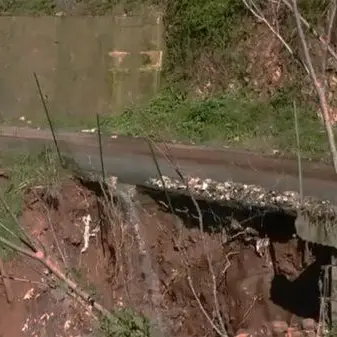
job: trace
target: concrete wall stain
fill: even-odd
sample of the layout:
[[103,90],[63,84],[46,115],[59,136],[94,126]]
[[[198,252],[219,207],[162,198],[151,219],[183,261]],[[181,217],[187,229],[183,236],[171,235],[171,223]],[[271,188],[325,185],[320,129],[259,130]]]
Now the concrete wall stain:
[[160,12],[148,12],[142,10],[142,14],[131,16],[122,15],[77,17],[73,16],[13,17],[0,17],[0,118],[2,123],[17,124],[21,116],[37,125],[45,121],[45,117],[41,105],[32,72],[37,73],[55,122],[60,126],[74,126],[81,121],[94,120],[96,113],[107,114],[117,114],[130,104],[152,97],[158,89],[163,57],[163,26]]

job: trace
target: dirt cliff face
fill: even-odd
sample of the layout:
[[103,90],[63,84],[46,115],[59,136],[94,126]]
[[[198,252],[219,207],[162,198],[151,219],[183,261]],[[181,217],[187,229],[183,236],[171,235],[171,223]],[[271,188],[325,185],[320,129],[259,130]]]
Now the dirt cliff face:
[[[99,182],[81,183],[76,179],[65,177],[52,186],[45,185],[32,186],[26,190],[20,222],[27,232],[44,246],[51,261],[87,292],[89,301],[82,300],[64,286],[38,262],[25,257],[16,257],[6,264],[15,297],[13,304],[6,303],[6,296],[1,297],[0,333],[13,336],[32,336],[42,330],[47,336],[68,335],[88,335],[103,331],[107,337],[116,329],[129,333],[131,329],[140,336],[149,337],[149,326],[173,336],[218,336],[218,331],[227,330],[229,336],[312,336],[317,329],[320,309],[319,283],[323,266],[329,262],[329,251],[323,247],[307,244],[296,236],[293,218],[278,214],[254,214],[208,204],[200,204],[202,221],[195,214],[195,207],[189,198],[170,195],[175,215],[170,212],[165,196],[150,194],[144,189],[115,184],[117,180],[110,180],[110,188],[103,193]],[[113,326],[101,325],[91,307],[93,300],[117,315]],[[5,296],[6,289],[1,282],[0,291]],[[149,320],[144,320],[139,314],[145,315]]]
[[[62,251],[69,267],[73,267],[71,276],[99,302],[109,309],[132,308],[148,317],[161,330],[177,336],[217,336],[216,331],[212,330],[211,320],[219,327],[218,319],[223,320],[230,336],[241,333],[258,336],[283,335],[301,331],[306,319],[311,319],[309,330],[315,331],[319,313],[319,296],[318,285],[321,269],[328,256],[322,247],[308,246],[295,236],[293,222],[283,218],[270,216],[252,220],[240,214],[232,215],[241,221],[218,212],[213,214],[213,220],[217,225],[212,232],[208,229],[203,232],[193,216],[186,213],[180,219],[179,213],[175,216],[162,209],[163,203],[145,194],[133,194],[127,202],[127,212],[123,214],[116,203],[103,217],[98,194],[73,180],[64,180],[57,192],[51,195],[49,189],[33,188],[26,194],[26,204],[22,217],[24,226],[47,247],[53,259],[62,265]],[[62,288],[46,289],[40,286],[23,283],[14,288],[16,295],[23,296],[33,287],[35,295],[17,303],[16,308],[8,309],[4,302],[0,331],[4,331],[6,318],[20,317],[20,322],[15,321],[18,332],[12,327],[12,336],[22,336],[22,327],[26,335],[33,334],[40,325],[53,337],[55,332],[82,333],[90,330],[94,324],[94,318],[81,309],[80,304],[62,292]],[[45,281],[20,259],[15,259],[9,266],[11,273],[19,269],[43,285]],[[91,238],[85,254],[80,252],[84,244],[82,219],[90,214]],[[212,217],[205,216],[205,228],[209,228]],[[37,311],[31,311],[25,302],[30,303]],[[53,243],[56,236],[61,250]],[[184,203],[179,201],[180,208],[184,210]],[[202,209],[203,213],[211,212],[211,209]]]

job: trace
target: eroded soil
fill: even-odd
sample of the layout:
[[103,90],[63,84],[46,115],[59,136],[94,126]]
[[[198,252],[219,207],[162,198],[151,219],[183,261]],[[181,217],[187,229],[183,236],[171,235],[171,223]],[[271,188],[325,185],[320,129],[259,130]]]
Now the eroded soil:
[[[109,309],[130,308],[149,317],[152,325],[163,335],[174,336],[217,336],[211,324],[221,330],[222,323],[231,337],[242,332],[262,336],[276,334],[287,335],[294,333],[298,335],[313,333],[319,312],[318,279],[322,265],[326,262],[327,254],[323,248],[308,246],[296,237],[291,220],[272,217],[256,220],[246,220],[244,226],[242,215],[232,214],[231,219],[215,214],[205,216],[205,231],[201,232],[193,214],[189,215],[183,200],[177,200],[179,216],[170,214],[164,201],[128,187],[117,187],[118,194],[124,198],[124,203],[106,203],[107,197],[102,195],[95,184],[86,187],[74,179],[66,179],[57,187],[48,190],[41,186],[27,190],[21,222],[30,234],[41,242],[54,262],[85,290],[91,298]],[[0,288],[0,336],[99,336],[97,313],[92,310],[90,304],[72,293],[39,263],[27,257],[18,256],[4,265],[7,273],[13,277],[28,280],[10,280],[16,300],[12,304],[7,303],[3,284]],[[90,239],[88,249],[83,253],[85,224],[90,214]],[[210,230],[207,222],[227,223],[227,230]]]

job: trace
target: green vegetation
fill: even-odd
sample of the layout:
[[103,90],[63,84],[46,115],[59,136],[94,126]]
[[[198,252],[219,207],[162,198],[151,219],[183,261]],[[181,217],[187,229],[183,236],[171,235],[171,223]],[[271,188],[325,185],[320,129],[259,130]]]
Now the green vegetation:
[[[146,136],[154,137],[159,140],[166,139],[173,139],[179,141],[192,141],[196,143],[203,143],[216,145],[223,144],[231,146],[239,146],[263,151],[277,149],[289,154],[297,154],[294,123],[293,102],[288,100],[281,91],[267,102],[257,100],[244,93],[230,94],[228,93],[208,100],[189,100],[180,96],[173,92],[164,91],[145,106],[128,109],[122,116],[109,117],[104,122],[104,129],[110,132],[117,131],[127,135]],[[328,151],[325,132],[311,107],[303,104],[297,110],[300,128],[301,151],[303,156],[312,157],[318,154],[322,155]]]
[[12,14],[16,15],[21,14],[29,15],[42,14],[40,13],[47,14],[52,14],[55,10],[56,6],[54,0],[0,0],[0,13],[3,12]]
[[[262,68],[256,72],[261,78],[257,86],[253,84],[256,74],[247,71],[249,66],[254,68],[256,60],[252,58],[254,34],[261,34],[261,24],[257,30],[256,19],[251,16],[241,0],[170,0],[147,0],[149,4],[160,6],[164,15],[166,51],[164,62],[163,77],[164,89],[146,105],[142,104],[128,108],[122,115],[106,118],[104,122],[105,131],[133,135],[148,135],[167,140],[187,141],[217,145],[239,146],[256,150],[267,150],[276,149],[293,155],[296,151],[294,129],[293,104],[295,100],[298,108],[301,138],[301,151],[305,157],[325,157],[327,152],[326,136],[316,113],[318,109],[315,95],[307,82],[304,84],[304,73],[286,52],[280,52],[277,56],[286,77],[281,86],[273,87],[263,75],[267,68]],[[79,13],[107,14],[118,5],[124,6],[128,11],[145,2],[137,0],[69,0],[68,5],[72,13],[78,9]],[[11,13],[48,14],[63,9],[56,6],[55,0],[0,0],[0,10]],[[315,26],[325,21],[329,0],[299,0],[298,4],[302,14]],[[282,33],[293,46],[295,52],[299,53],[293,17],[284,10],[279,16]],[[56,124],[61,127],[75,126],[76,122],[68,120],[63,121],[61,117]],[[94,119],[81,124],[80,128],[95,127]],[[266,16],[271,15],[264,2],[257,1],[262,10],[266,10]],[[271,34],[265,26],[265,39],[271,39]],[[202,94],[197,97],[195,93],[197,88],[201,88]],[[210,88],[203,89],[207,82],[211,83]]]
[[[23,209],[24,195],[30,187],[35,187],[41,184],[52,193],[58,189],[60,180],[67,172],[62,168],[54,150],[48,148],[43,151],[32,154],[13,157],[8,156],[0,158],[1,167],[5,167],[7,171],[0,171],[0,185],[1,197],[9,207],[14,216],[19,218]],[[130,309],[121,309],[113,312],[111,317],[102,317],[93,337],[149,337],[151,334],[151,327],[148,319]],[[14,220],[8,213],[4,207],[0,207],[0,222],[2,226],[0,229],[0,236],[20,245],[17,239],[8,233],[3,227],[5,227],[16,235],[20,235],[20,230]],[[96,300],[100,299],[96,286],[85,279],[80,269],[73,268],[70,272],[75,281]],[[16,253],[0,245],[0,258],[9,259]],[[66,292],[68,289],[63,282],[55,282],[60,292]],[[67,164],[71,165],[72,162],[65,159]]]
[[149,320],[145,317],[129,309],[121,309],[115,311],[112,318],[105,318],[101,321],[101,325],[99,329],[98,337],[151,337],[151,329]]
[[322,20],[324,21],[325,19],[328,7],[330,5],[330,1],[328,0],[300,0],[298,5],[301,12],[306,18],[310,22],[315,25],[319,24]]
[[[255,66],[249,51],[254,54],[254,46],[250,45],[250,38],[254,41],[256,19],[250,16],[241,0],[148,0],[149,4],[159,5],[163,10],[166,29],[166,53],[163,74],[164,88],[149,103],[130,107],[121,115],[103,119],[104,132],[114,132],[135,136],[149,136],[158,139],[182,141],[216,145],[242,147],[262,151],[278,150],[287,154],[297,153],[294,125],[294,102],[296,102],[300,130],[301,152],[304,157],[327,157],[328,150],[325,132],[316,114],[317,106],[310,89],[305,88],[303,73],[289,56],[281,52],[277,56],[287,77],[281,86],[271,87],[263,74],[259,86],[251,85],[255,78],[247,69]],[[0,159],[2,167],[10,167],[8,180],[0,181],[3,197],[15,215],[19,216],[22,209],[24,190],[39,183],[50,184],[50,188],[55,188],[62,172],[54,152],[46,150],[42,155]],[[149,320],[130,310],[117,310],[112,318],[102,318],[97,337],[147,337],[151,335]],[[15,14],[50,14],[67,9],[58,7],[55,0],[0,0],[0,12]],[[119,3],[130,9],[145,1],[135,0],[68,0],[69,8],[77,8],[79,14],[107,14]],[[315,25],[324,21],[329,0],[300,0],[299,4],[300,10],[309,21]],[[292,17],[282,15],[280,24],[282,32],[291,43],[296,40]],[[0,208],[0,222],[15,233],[19,230],[6,211]],[[75,126],[81,122],[62,118],[56,121],[58,126]],[[0,256],[9,257],[11,252],[0,246]],[[93,297],[97,295],[95,286],[89,284],[87,289]],[[79,281],[81,274],[74,270],[72,275]],[[0,228],[0,235],[7,238],[9,234]],[[96,127],[94,119],[85,126]],[[195,95],[196,88],[202,88],[201,94]],[[208,82],[211,86],[203,89]],[[265,68],[260,68],[262,75]],[[294,50],[298,52],[296,44]]]
[[217,58],[217,62],[221,63],[225,58],[231,44],[243,36],[245,31],[242,27],[241,21],[248,14],[243,4],[242,0],[212,0],[208,1],[198,0],[173,0],[167,2],[164,15],[164,19],[166,23],[166,45],[167,49],[166,53],[165,67],[166,75],[170,74],[171,79],[179,77],[179,81],[194,80],[193,76],[197,75],[194,71],[194,66],[201,55],[213,56]]
[[[60,4],[55,0],[0,0],[0,13],[4,13],[14,15],[49,15],[54,14],[58,11],[66,11],[70,10],[73,14],[81,14],[85,15],[87,14],[102,15],[109,14],[116,6],[121,4],[128,8],[133,8],[140,4],[144,4],[144,1],[126,0],[68,0]],[[152,3],[152,0],[147,2]]]
[[[287,77],[281,87],[274,88],[267,83],[267,78],[257,87],[251,84],[254,74],[247,73],[248,64],[253,61],[240,43],[254,37],[252,31],[255,21],[248,13],[241,0],[212,0],[207,2],[200,0],[172,0],[167,3],[164,14],[166,29],[166,55],[164,71],[165,88],[154,98],[148,104],[130,107],[121,116],[112,116],[106,119],[104,127],[107,131],[120,133],[133,136],[150,136],[158,139],[183,141],[207,144],[237,146],[262,151],[278,150],[284,153],[292,155],[297,151],[295,139],[293,103],[296,102],[300,128],[301,153],[305,157],[327,157],[328,149],[325,132],[317,116],[318,105],[311,88],[303,88],[304,73],[287,53],[280,53],[279,57],[283,68],[292,75]],[[325,16],[328,4],[327,0],[311,1],[304,0],[298,2],[301,11],[314,25]],[[280,24],[287,39],[294,41],[294,23],[291,15],[285,17]],[[207,88],[203,98],[195,97],[195,89],[203,85],[210,78],[213,86],[209,92]],[[235,89],[231,88],[231,83],[235,83]],[[267,70],[261,67],[261,72]]]
[[[13,157],[1,157],[0,160],[1,167],[9,168],[6,172],[6,178],[0,178],[0,190],[1,196],[15,216],[19,217],[22,211],[23,202],[25,193],[29,187],[35,186],[41,183],[51,189],[57,188],[57,183],[62,173],[59,163],[53,151],[47,149],[41,153],[37,154],[24,155]],[[15,233],[20,234],[16,224],[8,213],[4,207],[0,207],[0,220],[2,225]],[[4,258],[10,257],[13,252],[0,245],[0,256]],[[16,240],[1,226],[0,231],[1,236],[11,240]]]

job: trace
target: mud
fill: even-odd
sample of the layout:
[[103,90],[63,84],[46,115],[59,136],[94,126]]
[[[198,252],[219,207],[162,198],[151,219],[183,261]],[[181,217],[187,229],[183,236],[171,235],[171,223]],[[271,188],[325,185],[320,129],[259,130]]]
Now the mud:
[[[154,330],[165,336],[215,336],[225,328],[230,337],[245,332],[252,335],[267,336],[274,334],[288,336],[290,331],[302,334],[314,331],[319,317],[319,281],[322,266],[329,262],[329,251],[323,247],[305,243],[296,236],[292,218],[278,215],[242,214],[208,204],[200,204],[203,222],[198,221],[198,215],[190,201],[185,198],[171,198],[175,214],[171,214],[167,201],[160,194],[152,195],[144,189],[115,185],[103,194],[97,184],[85,185],[74,179],[67,179],[51,190],[42,186],[31,188],[26,193],[25,204],[20,221],[27,230],[44,245],[54,261],[96,301],[112,311],[122,308],[130,308],[149,317]],[[18,256],[5,266],[10,275],[40,282],[40,284],[11,280],[15,296],[15,302],[8,305],[1,285],[0,336],[35,336],[38,330],[45,331],[45,336],[97,336],[98,314],[92,311],[89,304],[66,292],[56,279],[47,275],[43,267],[37,262],[25,257]],[[82,253],[84,228],[83,217],[91,216],[89,248]],[[35,292],[27,299],[22,299],[33,288]]]

